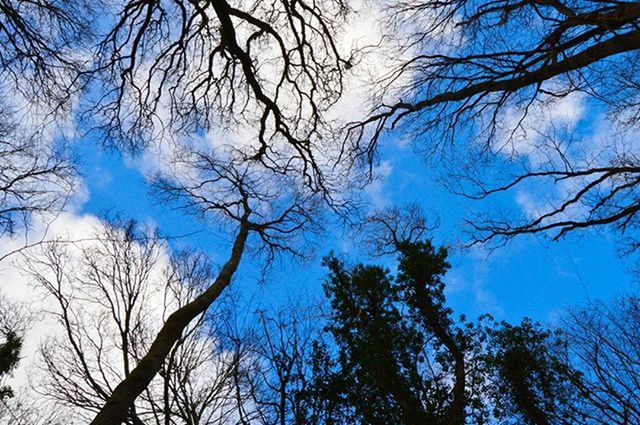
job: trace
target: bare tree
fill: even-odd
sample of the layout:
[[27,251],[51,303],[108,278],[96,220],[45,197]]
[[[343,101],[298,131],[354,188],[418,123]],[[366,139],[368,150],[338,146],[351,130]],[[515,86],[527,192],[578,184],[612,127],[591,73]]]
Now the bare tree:
[[579,379],[574,379],[575,386],[581,397],[577,413],[586,423],[601,424],[631,424],[640,421],[640,400],[639,396],[640,382],[640,344],[638,343],[640,334],[640,300],[635,295],[617,299],[611,306],[598,302],[570,314],[564,324],[563,328],[568,337],[567,346],[575,368],[581,372]]
[[99,77],[98,83],[106,87],[89,114],[105,117],[98,125],[104,132],[106,140],[134,150],[147,146],[161,136],[193,134],[218,128],[243,126],[253,130],[245,155],[275,169],[298,169],[314,184],[319,184],[323,151],[314,144],[331,142],[319,137],[325,111],[341,96],[343,89],[343,74],[351,65],[350,59],[342,56],[338,35],[350,8],[345,0],[333,0],[328,2],[286,1],[162,1],[124,2],[118,10],[109,30],[99,44],[95,72]]
[[265,255],[267,261],[280,251],[300,256],[300,251],[294,250],[295,242],[302,234],[313,230],[317,201],[314,195],[296,191],[296,179],[261,170],[233,160],[223,159],[214,154],[209,155],[196,151],[181,152],[177,160],[178,169],[172,178],[158,178],[157,185],[167,200],[175,202],[205,219],[213,219],[236,229],[236,234],[229,256],[215,278],[202,287],[202,291],[190,301],[177,309],[166,318],[162,327],[146,352],[121,383],[117,385],[92,423],[119,423],[125,419],[127,410],[145,389],[160,370],[163,363],[180,336],[193,320],[206,312],[212,304],[230,284],[245,251],[253,245],[256,253]]
[[[232,377],[242,359],[237,351],[229,350],[220,343],[220,336],[211,327],[201,323],[196,323],[193,329],[177,342],[159,374],[161,378],[155,387],[153,383],[141,397],[145,402],[151,405],[156,424],[221,424],[232,423],[237,416],[236,391]],[[208,320],[219,320],[217,316],[209,314]]]
[[65,424],[72,425],[80,424],[70,419],[65,409],[60,406],[45,402],[41,399],[34,399],[33,394],[27,391],[17,393],[12,399],[6,401],[0,405],[0,424],[7,425],[61,425]]
[[310,408],[307,393],[312,365],[311,357],[315,343],[322,338],[322,324],[325,319],[317,306],[302,305],[295,302],[280,307],[267,306],[246,314],[240,326],[237,322],[239,316],[235,314],[235,319],[222,322],[221,336],[226,340],[229,351],[234,352],[239,360],[233,374],[237,398],[236,413],[237,423],[242,424],[256,423],[265,425],[310,423]]
[[58,213],[73,192],[75,185],[75,170],[63,153],[56,148],[40,142],[36,135],[25,135],[16,130],[17,124],[12,121],[13,115],[8,109],[0,109],[0,235],[12,236],[28,227],[34,215],[49,215]]
[[3,47],[0,53],[0,93],[3,97],[0,108],[0,234],[12,236],[28,227],[33,215],[57,214],[75,189],[73,161],[59,140],[75,98],[74,94],[79,88],[78,75],[86,61],[86,45],[92,34],[92,7],[98,3],[83,0],[59,1],[6,1],[0,1],[0,43]]
[[[115,385],[129,375],[148,348],[164,318],[175,309],[192,301],[212,276],[213,269],[202,253],[177,252],[167,261],[166,245],[155,233],[137,229],[134,222],[123,223],[105,223],[91,243],[63,244],[53,242],[39,248],[40,253],[30,253],[25,266],[36,282],[54,301],[50,312],[58,324],[56,333],[46,341],[40,352],[42,372],[36,391],[60,406],[66,406],[81,420],[85,421],[99,411],[112,392]],[[202,315],[181,333],[161,367],[158,375],[144,391],[137,403],[130,405],[125,415],[127,424],[226,424],[235,407],[235,394],[230,376],[237,360],[233,352],[223,350],[213,328],[205,322],[215,322],[216,313],[210,312]]]
[[[454,1],[404,0],[390,4],[386,18],[390,36],[398,41],[398,65],[381,82],[381,89],[375,96],[377,106],[368,119],[350,126],[349,135],[360,142],[361,153],[370,156],[383,132],[399,126],[415,136],[430,153],[445,148],[447,141],[476,141],[462,144],[471,159],[472,170],[459,171],[450,183],[456,191],[475,198],[482,198],[539,180],[561,187],[562,192],[533,217],[503,219],[494,215],[472,220],[477,240],[483,242],[493,238],[508,238],[521,233],[552,232],[558,238],[573,230],[612,224],[622,231],[635,225],[638,208],[638,162],[634,139],[638,127],[637,84],[640,8],[636,2],[550,1]],[[608,114],[629,140],[626,146],[618,146],[614,140],[599,140],[592,156],[572,154],[567,145],[580,152],[580,143],[570,143],[581,136],[570,127],[558,132],[554,122],[546,129],[533,111],[552,108],[554,103],[579,96],[595,109]],[[494,167],[504,159],[520,159],[518,143],[525,143],[539,154],[538,162],[516,161],[508,174]],[[480,158],[496,159],[490,165]]]
[[90,40],[93,33],[93,8],[101,3],[83,0],[23,1],[3,0],[0,4],[0,43],[4,47],[0,53],[0,85],[3,90],[17,90],[28,101],[51,103],[58,106],[67,105],[70,85],[76,78],[84,63],[82,57],[86,42]]
[[[190,322],[203,314],[229,283],[237,268],[250,235],[255,235],[271,260],[278,251],[295,252],[286,241],[310,223],[314,208],[306,203],[307,195],[288,190],[283,209],[278,204],[282,193],[273,194],[266,186],[287,181],[286,174],[295,169],[317,188],[321,165],[316,163],[311,141],[321,125],[323,112],[341,95],[342,71],[351,65],[340,56],[334,34],[349,8],[338,0],[327,8],[301,2],[275,2],[270,5],[259,3],[233,6],[225,2],[152,2],[125,2],[100,11],[116,11],[114,22],[105,15],[103,24],[112,26],[98,46],[95,67],[70,76],[73,82],[95,76],[106,88],[89,99],[96,102],[90,112],[97,112],[106,119],[105,134],[134,148],[146,145],[152,127],[188,135],[209,128],[212,118],[258,125],[259,130],[255,137],[259,144],[253,152],[244,152],[243,159],[257,159],[265,170],[277,171],[281,178],[272,179],[254,172],[240,162],[231,166],[202,157],[188,160],[192,169],[216,175],[213,180],[164,180],[160,183],[168,198],[191,199],[189,207],[199,207],[208,215],[212,211],[235,226],[236,234],[228,261],[208,288],[168,317],[157,338],[133,368],[133,360],[124,355],[124,382],[114,389],[90,382],[92,391],[108,403],[95,422],[116,422],[128,416],[134,421],[133,402],[149,384]],[[44,57],[38,64],[57,62],[65,73],[71,64],[64,55],[80,40],[85,3],[49,3],[33,2],[20,9],[5,7],[7,19],[30,25],[17,25],[16,38],[34,46],[34,54]],[[41,38],[36,37],[37,25],[49,20],[59,23],[42,30]],[[93,408],[97,403],[79,388],[77,396]],[[14,42],[15,55],[27,61],[32,58]],[[200,189],[209,190],[209,186],[217,186],[215,194],[194,194]],[[285,145],[270,144],[275,135],[283,140]],[[127,353],[128,339],[123,337],[123,353]],[[65,308],[64,296],[59,303]]]
[[248,345],[251,349],[251,357],[256,363],[256,371],[253,375],[252,398],[259,416],[257,422],[266,425],[302,424],[307,422],[309,409],[304,396],[310,376],[310,358],[312,350],[312,342],[320,337],[321,328],[317,324],[321,318],[311,306],[306,308],[290,305],[272,311],[260,310],[256,312],[258,325],[254,331]]

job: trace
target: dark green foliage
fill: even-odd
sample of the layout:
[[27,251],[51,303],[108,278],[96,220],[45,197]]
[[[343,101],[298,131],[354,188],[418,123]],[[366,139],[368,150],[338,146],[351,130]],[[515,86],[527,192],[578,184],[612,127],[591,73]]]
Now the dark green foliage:
[[[433,365],[448,357],[440,341],[432,341],[433,329],[453,335],[449,310],[444,307],[443,284],[441,277],[448,268],[445,249],[435,251],[429,242],[407,246],[407,251],[401,255],[397,280],[384,267],[361,265],[349,268],[333,255],[324,260],[329,272],[329,278],[325,285],[325,291],[331,303],[332,311],[328,328],[337,349],[336,357],[332,357],[327,344],[316,344],[314,360],[314,383],[310,398],[316,423],[364,423],[373,424],[404,423],[446,423],[451,402],[447,372],[444,367]],[[429,379],[424,379],[430,369]]]
[[526,318],[520,325],[514,326],[504,322],[488,330],[489,340],[486,360],[489,367],[493,369],[494,384],[492,388],[492,396],[495,400],[495,415],[499,418],[507,418],[517,412],[523,424],[544,425],[554,423],[576,423],[568,420],[568,408],[575,393],[569,380],[573,373],[568,366],[568,359],[564,358],[566,341],[562,335],[545,329]]
[[332,255],[324,260],[330,274],[324,287],[332,308],[327,329],[331,341],[315,342],[311,368],[313,377],[303,396],[310,410],[305,423],[320,424],[477,424],[498,423],[551,424],[562,423],[562,409],[571,399],[567,378],[570,372],[562,352],[562,337],[526,320],[516,327],[505,323],[496,324],[486,315],[474,323],[454,319],[450,308],[446,306],[443,277],[449,267],[446,249],[435,249],[429,241],[398,243],[398,270],[395,277],[384,267],[360,264],[350,267]]
[[[4,331],[4,343],[0,344],[0,379],[3,379],[13,371],[17,365],[20,359],[19,355],[22,347],[22,340],[14,330]],[[12,397],[13,393],[10,387],[6,386],[2,386],[0,389],[0,400]]]
[[330,271],[330,278],[325,287],[327,294],[330,299],[333,313],[331,317],[333,324],[328,328],[340,350],[338,362],[343,373],[348,377],[347,381],[351,387],[344,392],[345,401],[356,408],[357,413],[366,423],[379,424],[409,422],[423,410],[417,395],[422,387],[418,370],[424,338],[412,322],[407,320],[397,306],[402,294],[401,286],[395,283],[387,271],[380,267],[359,265],[349,272],[337,258],[331,257],[325,261]]
[[316,341],[313,344],[313,350],[311,360],[311,371],[313,379],[312,384],[301,397],[306,403],[308,407],[307,417],[299,421],[304,423],[317,424],[336,425],[355,422],[355,410],[346,404],[345,393],[348,387],[345,376],[340,373],[335,373],[338,364],[331,356],[328,346],[324,343]]

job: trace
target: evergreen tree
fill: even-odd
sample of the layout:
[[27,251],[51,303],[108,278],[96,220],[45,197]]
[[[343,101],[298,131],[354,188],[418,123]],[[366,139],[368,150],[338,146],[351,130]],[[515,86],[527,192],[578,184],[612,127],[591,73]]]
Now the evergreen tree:
[[22,347],[22,335],[26,326],[29,321],[29,317],[19,304],[9,301],[4,295],[0,293],[0,402],[13,396],[13,391],[5,382],[17,366],[20,360],[20,354]]
[[563,418],[564,406],[571,402],[569,379],[572,375],[566,359],[562,354],[563,338],[526,319],[516,327],[483,315],[476,323],[454,318],[452,310],[446,306],[444,276],[449,267],[446,249],[434,247],[430,241],[400,241],[396,245],[398,259],[396,276],[382,266],[359,264],[351,267],[332,254],[324,260],[330,273],[324,287],[331,306],[328,329],[330,341],[315,343],[312,361],[312,383],[303,395],[310,410],[306,423],[325,424],[451,424],[522,423],[539,425],[568,423]]
[[[0,381],[9,375],[15,368],[19,362],[20,358],[19,356],[22,346],[22,340],[14,330],[5,330],[3,334],[5,341],[0,344]],[[0,401],[13,396],[13,391],[9,386],[5,385],[0,388]]]
[[489,387],[494,404],[494,416],[505,420],[516,415],[518,423],[529,425],[572,424],[581,423],[573,415],[568,407],[572,405],[577,394],[571,382],[581,379],[579,375],[570,368],[566,354],[566,340],[562,334],[545,329],[528,319],[524,319],[521,324],[514,326],[504,322],[487,329],[488,338],[486,361],[492,372],[493,385]]

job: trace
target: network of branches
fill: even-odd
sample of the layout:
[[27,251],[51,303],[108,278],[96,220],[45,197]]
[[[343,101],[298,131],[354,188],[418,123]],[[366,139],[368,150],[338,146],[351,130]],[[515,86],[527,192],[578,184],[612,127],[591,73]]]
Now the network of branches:
[[[351,124],[348,135],[359,142],[362,154],[372,155],[384,131],[399,127],[420,141],[422,151],[435,152],[463,139],[463,149],[471,159],[467,170],[456,169],[451,184],[457,191],[473,198],[482,198],[538,180],[558,186],[561,193],[533,217],[503,219],[493,216],[473,220],[474,238],[481,243],[496,238],[509,238],[522,233],[552,232],[558,238],[573,230],[613,224],[623,231],[635,223],[638,209],[637,186],[637,149],[633,147],[637,126],[637,76],[640,6],[635,2],[550,1],[461,1],[398,1],[389,5],[387,19],[396,29],[415,24],[417,28],[399,42],[402,47],[398,66],[380,80],[381,88],[376,95],[376,108],[368,119]],[[559,131],[563,125],[547,115],[540,116],[539,110],[551,109],[564,99],[587,99],[591,106],[608,114],[620,131],[597,135],[593,154],[586,157],[573,155],[569,146],[574,139],[571,128]],[[486,179],[487,162],[477,160],[484,155],[496,156],[500,159],[527,156],[532,150],[539,156],[534,160],[524,158],[517,174],[512,168],[507,175],[492,174],[493,178]],[[614,136],[626,133],[627,144],[617,146]],[[555,190],[548,186],[546,194]],[[578,108],[571,103],[566,108]]]
[[323,187],[323,157],[328,156],[330,140],[324,140],[324,113],[343,93],[343,74],[350,66],[350,52],[343,52],[339,42],[341,28],[350,10],[348,3],[340,0],[326,2],[286,1],[250,2],[190,1],[151,1],[127,2],[115,11],[114,21],[99,42],[95,67],[89,71],[103,87],[89,113],[103,118],[97,124],[104,132],[105,140],[136,150],[145,147],[166,135],[191,134],[221,127],[245,126],[251,136],[242,155],[275,171],[300,173],[311,186]]
[[[639,419],[638,301],[626,298],[610,309],[598,304],[570,315],[559,333],[526,319],[515,325],[482,317],[475,321],[455,317],[445,298],[447,251],[427,239],[434,230],[418,209],[394,209],[362,218],[354,189],[369,182],[385,137],[411,137],[420,152],[447,164],[449,189],[464,196],[481,200],[548,182],[556,186],[534,186],[553,199],[518,218],[482,214],[467,220],[474,242],[505,240],[521,234],[545,232],[558,239],[577,229],[612,225],[623,232],[637,228],[640,209],[640,151],[633,145],[639,132],[640,3],[609,0],[407,0],[366,2],[287,0],[0,0],[0,203],[0,238],[9,240],[33,230],[46,233],[48,220],[65,211],[81,182],[68,139],[89,143],[96,139],[123,155],[144,159],[151,171],[144,176],[157,200],[224,234],[219,268],[202,252],[177,249],[159,233],[126,221],[99,222],[92,237],[80,241],[57,237],[28,247],[20,265],[46,303],[40,309],[57,329],[40,347],[37,386],[44,408],[4,383],[19,361],[24,329],[0,303],[0,419],[22,424],[81,422],[94,424],[248,424],[423,423],[630,424]],[[249,253],[264,273],[279,255],[307,260],[317,248],[327,204],[358,229],[356,241],[376,256],[396,260],[397,274],[377,265],[354,265],[336,255],[327,256],[326,310],[289,308],[254,313],[249,329],[234,326],[235,314],[216,311]],[[349,95],[349,75],[365,53],[393,65],[367,81],[372,109],[364,119],[334,116],[335,107]],[[379,42],[366,48],[346,46],[351,26],[366,13],[378,14]],[[584,114],[565,110],[584,105],[612,128],[588,138],[575,128]]]

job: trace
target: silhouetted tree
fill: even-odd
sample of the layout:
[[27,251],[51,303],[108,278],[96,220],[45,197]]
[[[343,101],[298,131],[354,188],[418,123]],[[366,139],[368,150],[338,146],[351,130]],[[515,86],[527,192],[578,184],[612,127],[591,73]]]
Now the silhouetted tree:
[[[67,418],[85,422],[99,412],[120,381],[129,377],[151,345],[158,329],[173,311],[192,302],[209,283],[213,275],[213,268],[204,255],[196,252],[175,252],[168,258],[168,247],[158,235],[149,229],[141,229],[133,222],[112,222],[103,224],[91,241],[70,243],[50,242],[29,253],[24,268],[53,302],[47,317],[55,319],[55,335],[45,341],[40,350],[41,374],[34,389],[56,405],[68,408]],[[201,314],[180,333],[150,384],[144,388],[139,398],[126,409],[124,422],[132,424],[226,424],[234,414],[236,395],[231,376],[239,359],[235,351],[223,348],[214,328],[215,322],[222,317],[212,310]]]
[[23,342],[23,335],[29,321],[29,316],[22,306],[18,303],[11,301],[4,296],[0,294],[0,398],[0,402],[5,403],[7,399],[14,396],[12,388],[5,384],[7,380],[18,365],[20,358]]
[[4,0],[0,2],[0,78],[0,151],[0,235],[12,236],[28,227],[33,216],[56,215],[76,188],[73,162],[58,139],[65,127],[79,87],[79,74],[87,62],[86,45],[93,32],[92,8],[100,3],[83,0],[23,1]]
[[241,423],[252,423],[268,425],[299,424],[308,423],[308,409],[307,400],[304,396],[310,375],[310,357],[312,353],[312,342],[322,332],[317,321],[322,319],[313,313],[313,309],[294,304],[268,310],[260,309],[250,316],[253,323],[240,334],[237,330],[227,337],[241,342],[245,349],[244,359],[237,384],[238,394],[249,396],[243,401]]
[[4,400],[0,405],[0,424],[5,425],[79,425],[79,423],[70,419],[67,411],[59,406],[44,402],[41,398],[34,398],[32,393],[27,391],[17,392],[10,400]]
[[19,129],[12,111],[0,104],[0,235],[12,236],[28,227],[34,216],[50,216],[58,213],[72,194],[75,187],[75,170],[61,150],[40,140],[37,134],[26,134]]
[[[329,157],[340,152],[333,140],[322,133],[325,111],[341,96],[343,73],[352,64],[342,56],[336,34],[350,8],[342,0],[325,4],[301,2],[237,3],[189,1],[66,2],[0,2],[0,37],[10,47],[3,52],[3,75],[28,76],[30,95],[25,97],[29,107],[51,106],[52,115],[74,103],[76,89],[85,89],[77,115],[89,117],[111,144],[136,152],[157,140],[156,148],[166,141],[160,134],[187,138],[214,129],[256,128],[245,147],[235,145],[230,159],[186,148],[187,142],[169,146],[181,152],[177,160],[190,171],[176,168],[156,182],[165,200],[174,201],[210,221],[214,217],[234,233],[227,262],[202,293],[170,314],[152,345],[134,361],[123,357],[126,366],[122,383],[108,392],[96,384],[93,389],[107,403],[93,423],[116,423],[137,418],[131,411],[135,399],[144,392],[189,324],[205,313],[230,282],[247,247],[254,241],[269,262],[277,252],[298,253],[289,241],[310,228],[315,211],[314,192],[328,193],[323,167]],[[51,211],[66,197],[51,197],[51,183],[58,172],[72,174],[72,170],[36,143],[33,151],[43,156],[25,156],[26,172],[11,169],[22,164],[6,155],[9,167],[6,227],[12,232],[18,217],[26,219],[31,212]],[[95,52],[84,49],[98,32]],[[14,183],[22,181],[25,191],[18,193]],[[101,19],[91,20],[95,11]],[[310,190],[300,189],[305,182]]]
[[[3,377],[10,373],[17,365],[20,359],[19,356],[22,345],[21,338],[12,330],[3,331],[4,341],[0,346],[0,377]],[[11,397],[13,393],[10,387],[6,386],[0,388],[0,398]]]
[[181,306],[168,316],[158,334],[127,377],[114,388],[106,403],[93,421],[93,425],[118,423],[124,419],[127,410],[160,370],[168,354],[190,323],[205,312],[230,284],[246,250],[254,246],[267,262],[280,252],[298,255],[296,240],[303,239],[303,233],[312,232],[316,225],[317,200],[315,194],[297,190],[295,179],[285,174],[274,174],[267,169],[253,166],[215,152],[206,153],[196,150],[185,150],[176,158],[176,172],[170,177],[160,177],[155,184],[167,201],[173,202],[205,220],[214,220],[230,229],[236,234],[227,260],[213,279],[201,288],[201,292],[187,303]]
[[[398,65],[379,82],[382,88],[374,97],[375,108],[369,118],[350,127],[349,134],[361,143],[361,150],[370,157],[382,133],[392,128],[401,127],[413,135],[423,149],[429,152],[445,151],[447,141],[456,141],[456,160],[446,162],[459,165],[447,183],[455,191],[474,198],[485,198],[535,180],[558,186],[562,192],[531,217],[500,217],[495,213],[470,220],[478,242],[507,238],[524,233],[550,232],[558,238],[573,230],[610,224],[623,231],[635,226],[640,205],[638,201],[638,155],[635,141],[638,126],[638,89],[637,69],[640,57],[640,6],[635,2],[599,1],[533,1],[401,0],[387,5],[388,36],[397,42],[396,54]],[[581,152],[580,133],[539,112],[551,110],[556,102],[577,97],[585,99],[592,108],[613,117],[614,136],[595,134],[596,146],[583,148],[594,152]],[[502,159],[514,159],[512,168],[502,169]],[[527,162],[526,152],[533,152],[536,159]],[[575,107],[570,104],[562,107],[572,111]],[[617,138],[629,138],[622,145]]]
[[399,287],[391,284],[391,278],[383,268],[377,267],[357,266],[352,270],[346,270],[344,265],[335,258],[327,258],[326,263],[331,273],[327,287],[327,293],[331,300],[333,314],[330,319],[334,324],[327,328],[333,335],[340,350],[339,358],[340,372],[345,375],[339,380],[347,384],[344,394],[346,404],[353,407],[355,414],[364,423],[437,423],[446,408],[446,400],[431,400],[432,408],[425,408],[419,395],[424,389],[419,371],[426,336],[417,329],[416,325],[405,319],[401,311],[395,304],[401,300]]
[[125,2],[115,8],[113,21],[98,46],[95,74],[104,90],[90,110],[91,115],[104,117],[95,124],[104,131],[106,141],[133,150],[143,148],[165,136],[170,137],[226,128],[234,130],[244,127],[250,135],[236,146],[246,158],[260,161],[265,166],[279,170],[296,170],[313,185],[322,185],[322,163],[332,149],[324,149],[333,139],[320,137],[326,110],[342,96],[344,71],[351,66],[349,53],[342,53],[339,41],[339,33],[350,10],[348,2],[341,0],[322,2],[293,1],[245,2],[179,0],[173,1]]
[[597,301],[584,308],[571,312],[564,322],[563,329],[568,338],[568,349],[573,366],[582,373],[579,380],[574,380],[575,390],[581,401],[576,410],[575,415],[592,424],[631,424],[640,421],[640,365],[638,361],[640,353],[640,300],[635,296],[625,296],[613,301],[610,305]]
[[260,378],[259,385],[265,389],[256,396],[256,404],[262,413],[261,423],[282,425],[291,424],[305,424],[307,406],[300,396],[304,391],[307,385],[307,364],[311,349],[311,342],[318,330],[309,312],[295,307],[285,307],[272,312],[259,311],[258,316],[260,327],[256,333],[257,338],[254,344],[256,360],[262,364],[261,373],[255,376]]
[[575,424],[582,423],[574,410],[580,394],[571,383],[580,381],[580,374],[570,366],[566,336],[559,331],[554,333],[526,318],[521,324],[514,326],[504,322],[488,328],[486,363],[491,371],[492,381],[489,394],[494,401],[494,415],[500,419],[512,419],[516,411],[517,419],[523,423],[534,425],[557,424]]
[[70,90],[87,60],[83,56],[87,51],[87,45],[96,30],[93,11],[104,4],[100,1],[95,2],[84,0],[43,0],[21,1],[3,0],[0,4],[0,44],[4,47],[0,53],[0,77],[2,92],[13,91],[12,98],[19,92],[30,105],[26,105],[27,110],[48,105],[54,112],[57,107],[68,107]]
[[395,246],[398,262],[395,277],[383,267],[360,264],[350,267],[333,255],[324,260],[330,274],[324,288],[332,305],[326,329],[332,337],[331,341],[315,343],[311,364],[313,373],[306,390],[308,414],[307,423],[351,423],[384,424],[388,423],[481,424],[499,420],[516,423],[549,424],[572,423],[566,413],[572,405],[572,386],[573,370],[559,348],[567,346],[562,337],[526,320],[517,326],[495,322],[487,316],[472,324],[463,318],[455,320],[445,302],[443,276],[449,267],[446,249],[434,247],[428,239],[408,240],[407,236],[422,236],[426,224],[413,209],[408,217],[394,210],[370,218],[369,222],[380,232],[377,247],[388,250]]

